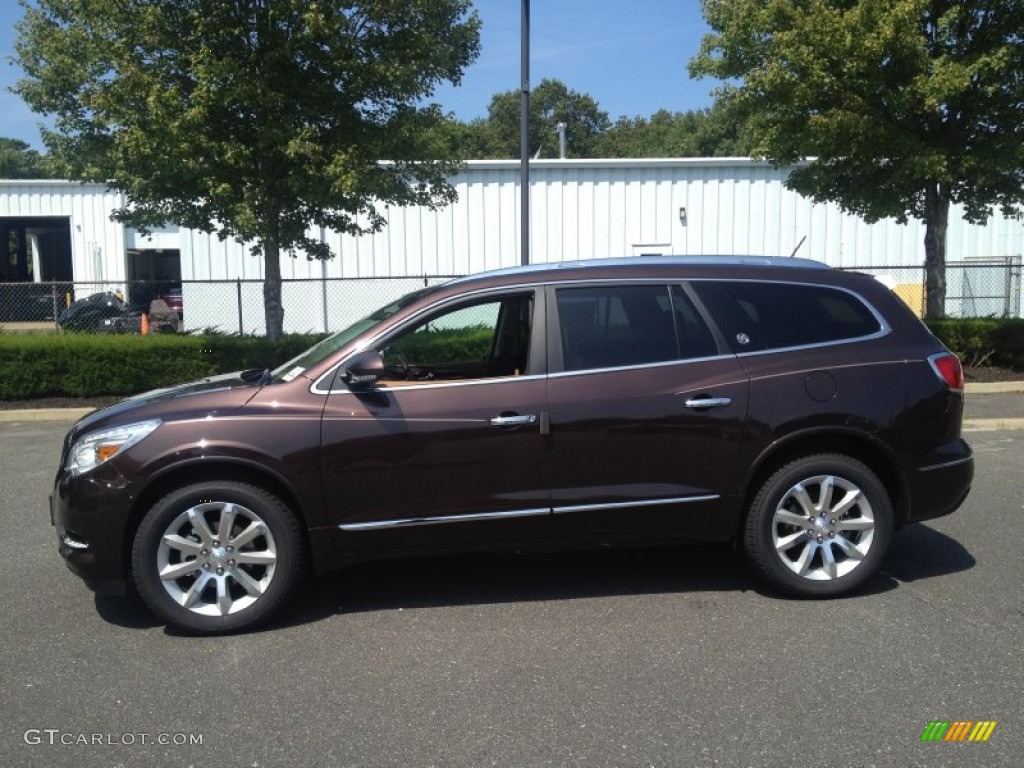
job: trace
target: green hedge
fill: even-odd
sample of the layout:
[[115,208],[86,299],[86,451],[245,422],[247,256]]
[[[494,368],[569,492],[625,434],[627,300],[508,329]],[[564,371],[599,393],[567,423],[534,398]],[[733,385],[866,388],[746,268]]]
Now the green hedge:
[[129,395],[225,372],[255,368],[273,368],[302,352],[322,337],[314,335],[289,335],[272,342],[264,338],[212,335],[200,336],[184,335],[0,334],[0,400],[24,400],[46,397],[76,397]]
[[422,364],[452,362],[486,361],[490,354],[495,330],[486,326],[472,326],[463,328],[453,329],[421,330],[403,337],[399,342],[392,345],[384,356],[400,354],[411,363]]
[[1017,370],[1024,370],[1024,319],[975,318],[971,319],[947,319],[925,321],[929,328],[950,350],[957,354],[966,367],[972,367],[988,365],[1005,367]]
[[[261,337],[169,335],[13,334],[0,332],[0,400],[27,400],[46,397],[124,396],[234,370],[274,367],[297,355],[323,337],[315,335],[289,335],[273,342]],[[997,365],[1024,371],[1024,319],[949,319],[927,322],[932,332],[968,366]],[[475,338],[449,339],[455,357],[476,353],[485,339]]]

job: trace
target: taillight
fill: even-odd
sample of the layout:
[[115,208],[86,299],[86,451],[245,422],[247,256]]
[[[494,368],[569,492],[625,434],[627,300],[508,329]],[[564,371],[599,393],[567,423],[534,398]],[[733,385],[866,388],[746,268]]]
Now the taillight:
[[960,391],[964,390],[964,375],[960,361],[954,354],[946,352],[931,356],[928,361],[935,372],[951,390]]

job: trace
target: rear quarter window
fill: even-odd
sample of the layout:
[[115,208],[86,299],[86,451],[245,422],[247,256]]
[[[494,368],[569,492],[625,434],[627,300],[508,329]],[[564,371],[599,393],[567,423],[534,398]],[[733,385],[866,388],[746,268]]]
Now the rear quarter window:
[[745,334],[755,340],[759,349],[771,349],[837,342],[870,336],[882,330],[881,322],[862,299],[855,294],[829,286],[764,282],[722,281],[715,286],[730,306],[736,334]]

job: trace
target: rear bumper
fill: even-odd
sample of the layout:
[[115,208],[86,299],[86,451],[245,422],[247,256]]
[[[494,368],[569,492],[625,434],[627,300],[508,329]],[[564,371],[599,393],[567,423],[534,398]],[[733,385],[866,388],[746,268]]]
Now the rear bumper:
[[916,522],[944,516],[952,513],[963,503],[970,491],[974,473],[974,460],[972,448],[961,438],[942,447],[931,454],[908,474],[908,487],[907,522]]

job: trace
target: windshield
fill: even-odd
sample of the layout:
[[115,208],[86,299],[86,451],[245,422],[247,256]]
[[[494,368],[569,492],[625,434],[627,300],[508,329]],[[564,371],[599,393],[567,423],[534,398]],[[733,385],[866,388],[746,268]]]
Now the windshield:
[[352,341],[365,331],[386,320],[401,310],[434,290],[433,288],[425,288],[406,295],[383,307],[339,332],[323,340],[296,357],[275,369],[270,376],[272,381],[289,381],[300,375],[306,370],[327,358]]

